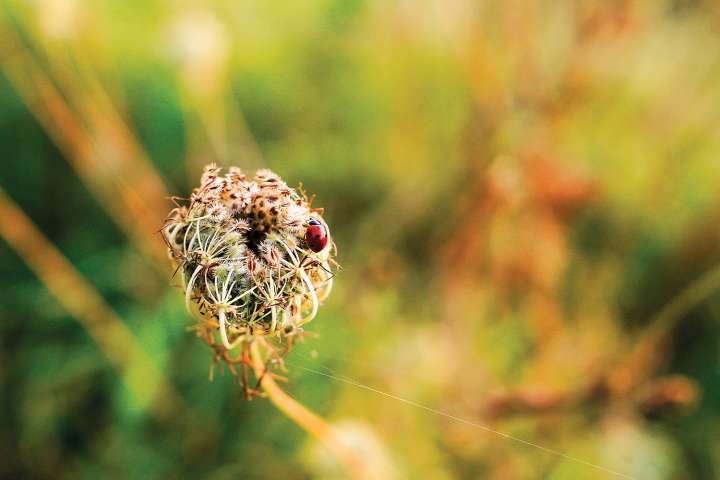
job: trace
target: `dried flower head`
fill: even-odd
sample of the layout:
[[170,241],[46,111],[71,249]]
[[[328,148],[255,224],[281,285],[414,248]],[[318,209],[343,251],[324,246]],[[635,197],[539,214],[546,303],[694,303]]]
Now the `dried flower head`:
[[[213,348],[216,363],[223,360],[235,375],[234,364],[243,366],[243,384],[247,394],[247,353],[250,343],[260,340],[270,354],[277,351],[270,339],[283,344],[286,350],[292,345],[292,337],[302,332],[302,327],[315,317],[319,305],[329,294],[332,286],[331,253],[334,249],[329,230],[321,215],[323,209],[313,209],[304,193],[289,187],[277,174],[265,169],[258,171],[252,180],[239,169],[232,166],[223,177],[218,167],[211,165],[205,168],[199,187],[193,190],[187,205],[179,206],[171,211],[163,229],[163,235],[182,279],[187,309],[197,318],[196,332]],[[323,234],[322,247],[318,252],[318,237],[308,237],[310,231]],[[242,355],[236,359],[227,352],[241,346]]]

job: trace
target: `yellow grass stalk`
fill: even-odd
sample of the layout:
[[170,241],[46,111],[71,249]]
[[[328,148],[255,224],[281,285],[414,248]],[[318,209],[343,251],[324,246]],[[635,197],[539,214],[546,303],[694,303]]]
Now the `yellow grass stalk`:
[[38,121],[61,150],[80,177],[100,203],[141,251],[158,262],[163,262],[166,258],[163,247],[154,235],[163,220],[166,208],[167,189],[141,148],[97,81],[78,82],[64,79],[65,91],[61,91],[18,37],[12,44],[12,51],[3,63],[4,72]]
[[362,461],[354,451],[346,445],[333,427],[320,417],[295,400],[281,389],[270,375],[265,374],[266,366],[256,342],[252,342],[250,352],[253,369],[256,376],[261,379],[260,384],[262,388],[268,396],[275,407],[307,432],[312,435],[333,454],[349,476],[355,480],[371,478]]
[[146,409],[154,405],[163,407],[155,410],[157,415],[176,411],[183,406],[183,400],[174,388],[164,377],[129,329],[97,292],[43,234],[5,192],[0,187],[0,235],[25,262],[43,283],[64,309],[79,321],[120,374],[140,408]]

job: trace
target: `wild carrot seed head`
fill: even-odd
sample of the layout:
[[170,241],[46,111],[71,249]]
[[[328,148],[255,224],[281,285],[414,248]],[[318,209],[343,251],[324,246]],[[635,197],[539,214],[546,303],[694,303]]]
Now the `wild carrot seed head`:
[[332,240],[328,238],[328,246],[319,252],[311,251],[303,236],[311,219],[321,222],[329,236],[329,230],[318,209],[312,209],[306,197],[287,185],[278,175],[267,169],[259,170],[252,180],[237,167],[233,167],[223,176],[220,168],[210,164],[203,172],[200,185],[191,193],[188,205],[175,208],[169,215],[163,230],[171,257],[176,263],[183,281],[187,306],[199,317],[202,324],[220,335],[223,345],[229,349],[255,336],[284,336],[313,319],[319,304],[329,293],[332,285],[331,260]]

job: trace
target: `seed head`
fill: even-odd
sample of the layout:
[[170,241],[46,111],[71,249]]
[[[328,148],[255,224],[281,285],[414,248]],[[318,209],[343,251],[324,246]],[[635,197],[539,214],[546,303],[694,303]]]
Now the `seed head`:
[[[183,283],[186,305],[198,320],[198,334],[218,351],[227,351],[260,338],[282,340],[298,331],[315,316],[319,305],[329,294],[332,286],[331,257],[334,245],[319,209],[312,209],[305,195],[288,186],[278,175],[267,169],[259,170],[252,180],[237,167],[231,167],[225,176],[216,165],[208,165],[202,174],[200,185],[191,192],[188,205],[174,208],[167,217],[163,232],[171,257],[176,264]],[[305,240],[305,232],[311,219],[322,223],[328,236],[328,246],[319,252],[311,251]]]

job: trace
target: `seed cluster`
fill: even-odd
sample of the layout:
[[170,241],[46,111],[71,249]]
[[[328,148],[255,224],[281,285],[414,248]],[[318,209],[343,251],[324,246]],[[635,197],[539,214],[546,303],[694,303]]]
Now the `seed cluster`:
[[212,165],[205,168],[199,187],[193,190],[188,203],[172,210],[165,223],[163,234],[172,257],[182,278],[187,308],[197,317],[205,339],[212,345],[217,334],[223,349],[228,350],[259,337],[279,337],[290,336],[302,331],[302,326],[313,319],[320,303],[329,295],[332,286],[331,255],[334,245],[328,238],[328,246],[319,252],[312,252],[305,240],[305,233],[311,219],[320,222],[329,236],[329,230],[321,215],[321,209],[313,209],[305,195],[288,186],[279,176],[269,170],[259,170],[252,180],[238,168],[232,166],[226,175],[220,175],[220,169]]

